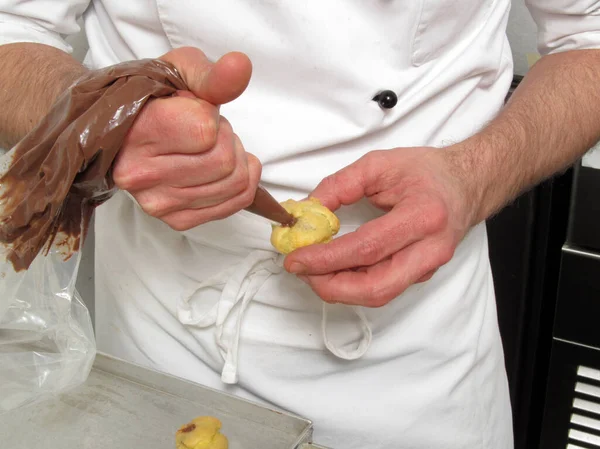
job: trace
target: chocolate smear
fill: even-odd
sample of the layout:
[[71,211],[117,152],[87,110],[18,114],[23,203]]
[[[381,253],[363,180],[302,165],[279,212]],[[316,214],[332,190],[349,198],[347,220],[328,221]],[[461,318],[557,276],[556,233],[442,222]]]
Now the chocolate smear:
[[[7,259],[16,271],[26,270],[41,250],[49,251],[53,243],[66,259],[80,249],[94,208],[108,200],[116,191],[110,175],[111,166],[128,132],[148,99],[169,96],[180,90],[187,90],[187,86],[174,66],[161,60],[146,59],[126,62],[88,73],[75,82],[56,102],[45,118],[4,157],[10,159],[10,165],[0,176],[0,241],[7,249]],[[295,219],[263,188],[259,187],[253,204],[246,210],[285,225],[292,225]]]
[[7,154],[11,159],[10,165],[0,178],[0,240],[8,249],[7,257],[16,271],[26,270],[45,245],[48,251],[55,237],[59,234],[69,248],[63,248],[66,257],[78,250],[94,208],[111,197],[115,190],[109,171],[127,133],[143,106],[150,98],[168,96],[187,87],[173,65],[159,60],[146,59],[123,63],[87,73],[75,83],[59,98],[50,111],[34,129]]
[[255,197],[252,204],[248,207],[245,210],[278,223],[284,226],[293,226],[297,219],[287,212],[271,195],[268,191],[261,186],[258,186]]

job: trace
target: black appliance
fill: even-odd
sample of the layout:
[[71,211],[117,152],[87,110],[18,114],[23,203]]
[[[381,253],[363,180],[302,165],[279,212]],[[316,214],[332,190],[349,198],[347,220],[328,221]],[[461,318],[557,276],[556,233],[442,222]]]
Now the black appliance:
[[552,336],[552,348],[540,448],[549,449],[579,449],[600,448],[600,199],[600,169],[589,166],[584,162],[578,164],[574,172],[573,191],[567,238],[562,249],[562,253],[555,318]]

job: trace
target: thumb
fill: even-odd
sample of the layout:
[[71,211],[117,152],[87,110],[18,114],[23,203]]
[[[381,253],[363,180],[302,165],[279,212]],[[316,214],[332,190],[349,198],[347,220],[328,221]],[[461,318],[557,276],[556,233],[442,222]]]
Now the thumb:
[[216,106],[230,102],[240,96],[249,84],[252,71],[252,63],[245,54],[238,52],[227,53],[215,63],[210,62],[202,51],[193,47],[180,47],[165,54],[160,59],[173,64],[178,70],[189,89],[195,96]]
[[365,196],[367,182],[364,171],[363,160],[359,160],[335,173],[322,180],[313,191],[310,196],[319,199],[322,204],[333,211],[337,210],[341,205],[349,205],[357,202]]

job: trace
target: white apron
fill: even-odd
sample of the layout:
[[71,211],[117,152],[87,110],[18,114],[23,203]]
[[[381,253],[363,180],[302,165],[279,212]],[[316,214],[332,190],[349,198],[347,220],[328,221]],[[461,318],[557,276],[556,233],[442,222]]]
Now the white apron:
[[[269,245],[270,225],[246,212],[181,233],[144,214],[128,194],[120,193],[96,211],[96,327],[99,350],[313,419],[317,442],[335,448],[512,449],[511,413],[484,226],[473,228],[450,261],[427,282],[414,286],[382,309],[367,309],[323,304],[307,286],[281,269],[281,259]],[[86,62],[96,68],[134,57],[158,56],[173,46],[196,45],[214,59],[231,50],[245,51],[253,61],[254,75],[248,90],[240,99],[221,108],[248,149],[264,162],[263,183],[280,200],[305,197],[321,179],[371,150],[416,145],[446,145],[467,137],[498,112],[511,79],[510,52],[503,33],[508,13],[508,0],[439,0],[389,1],[336,0],[293,2],[240,0],[156,2],[156,10],[114,0],[96,1],[84,18],[91,48]],[[380,214],[366,202],[341,210],[342,234]],[[384,88],[398,93],[398,106],[383,111],[371,97]]]

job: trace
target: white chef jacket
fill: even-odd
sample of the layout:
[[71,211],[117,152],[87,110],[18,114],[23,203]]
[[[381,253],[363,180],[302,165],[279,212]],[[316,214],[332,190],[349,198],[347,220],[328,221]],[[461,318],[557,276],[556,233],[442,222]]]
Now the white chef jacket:
[[[144,214],[128,194],[120,193],[96,211],[96,327],[99,350],[310,418],[315,422],[315,440],[335,448],[385,448],[506,449],[512,447],[511,413],[484,226],[476,226],[466,237],[451,260],[426,283],[415,285],[382,309],[366,309],[324,304],[302,283],[281,269],[281,259],[269,247],[269,224],[246,212],[181,233]],[[79,0],[0,0],[0,43],[23,41],[46,43],[70,52],[62,36],[78,32],[77,18],[82,16],[90,48],[85,64],[97,68],[136,58],[156,57],[180,45],[198,46],[213,60],[233,49],[249,54],[255,68],[250,85],[241,98],[221,108],[248,149],[263,161],[263,182],[279,200],[304,197],[323,178],[372,150],[424,145],[443,147],[472,135],[499,111],[512,77],[511,53],[505,34],[510,0],[328,0],[293,2],[270,0],[169,1]],[[592,0],[529,0],[529,5],[539,28],[539,48],[542,53],[597,47],[600,42],[600,2]],[[382,213],[363,202],[340,210],[343,234]],[[384,88],[398,94],[398,105],[386,111],[371,99]]]

